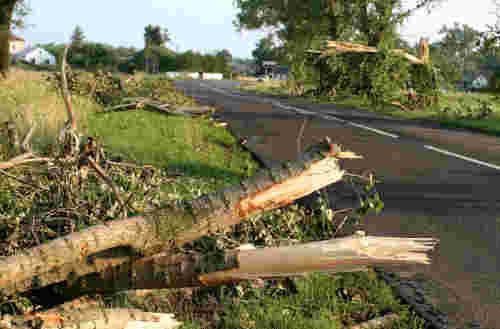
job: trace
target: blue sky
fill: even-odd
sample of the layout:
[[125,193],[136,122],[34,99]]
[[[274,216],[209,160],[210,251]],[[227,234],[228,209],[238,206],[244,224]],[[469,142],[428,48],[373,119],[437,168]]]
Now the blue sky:
[[[143,47],[143,35],[144,27],[149,24],[157,24],[168,28],[173,40],[168,46],[175,50],[184,51],[191,49],[205,53],[224,48],[228,48],[235,57],[250,57],[258,39],[266,35],[266,31],[238,33],[232,24],[237,11],[233,6],[233,0],[87,0],[83,1],[41,0],[27,0],[33,12],[27,17],[27,23],[34,25],[18,33],[31,44],[51,42],[61,43],[69,40],[73,29],[77,24],[81,26],[88,40],[106,43],[116,46],[128,46]],[[408,21],[402,30],[403,35],[413,42],[421,36],[436,39],[436,34],[443,24],[451,25],[455,21],[468,24],[477,29],[484,29],[485,24],[495,24],[495,16],[490,13],[494,8],[491,0],[449,0],[429,16],[423,11]],[[414,4],[415,0],[404,0],[409,5]]]

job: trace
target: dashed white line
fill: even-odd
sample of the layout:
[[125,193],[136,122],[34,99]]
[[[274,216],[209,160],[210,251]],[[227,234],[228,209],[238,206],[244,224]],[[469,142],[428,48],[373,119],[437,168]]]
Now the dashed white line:
[[372,131],[373,132],[394,138],[399,138],[399,136],[374,128],[352,122],[348,122],[348,124],[349,124],[356,127]]
[[455,153],[451,152],[438,148],[428,145],[424,145],[425,148],[444,154],[458,158],[467,161],[477,164],[485,166],[493,169],[500,170],[500,166],[499,166],[482,161],[478,160],[468,157]]
[[[325,119],[330,120],[346,123],[353,126],[364,129],[383,135],[393,138],[397,139],[399,136],[374,128],[360,124],[344,120],[337,118],[333,115],[325,115],[320,113],[308,111],[306,110],[291,106],[285,105],[277,101],[271,100],[267,100],[273,105],[287,110],[291,110],[298,113],[305,115],[313,115],[318,116]],[[450,156],[458,158],[466,161],[485,166],[493,169],[500,170],[500,166],[492,164],[465,156],[428,145],[424,145],[424,148],[437,152]],[[224,91],[217,88],[214,88],[204,84],[202,84],[203,86],[226,95],[231,96],[243,97],[245,96],[235,95]]]

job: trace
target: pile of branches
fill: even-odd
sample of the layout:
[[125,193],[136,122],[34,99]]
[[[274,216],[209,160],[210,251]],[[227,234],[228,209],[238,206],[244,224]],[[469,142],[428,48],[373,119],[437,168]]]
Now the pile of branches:
[[[141,109],[159,112],[166,114],[173,114],[191,116],[195,116],[212,113],[212,109],[195,107],[195,104],[191,98],[187,97],[174,88],[172,81],[165,77],[152,79],[144,78],[140,78],[132,75],[124,78],[111,73],[99,70],[95,73],[82,71],[75,71],[68,67],[65,71],[65,76],[68,88],[67,88],[69,95],[78,95],[88,97],[97,103],[106,107],[103,112],[107,112],[129,110]],[[47,74],[46,79],[50,88],[58,91],[62,90],[63,82],[63,76],[61,71]]]
[[[14,192],[11,203],[3,201],[2,232],[6,232],[6,244],[1,244],[4,257],[0,257],[0,304],[12,303],[22,310],[21,314],[4,316],[0,320],[0,328],[66,328],[81,327],[116,328],[139,328],[150,322],[161,323],[163,328],[174,328],[180,325],[171,315],[149,313],[131,309],[108,309],[85,296],[91,294],[133,290],[212,286],[243,281],[265,280],[317,271],[344,272],[358,270],[361,266],[415,263],[427,264],[431,261],[427,253],[435,247],[437,240],[425,238],[370,237],[361,232],[346,237],[320,241],[314,240],[329,238],[328,234],[316,236],[306,232],[310,223],[297,224],[287,221],[291,235],[297,238],[295,243],[281,245],[272,229],[279,216],[266,225],[255,221],[231,231],[232,227],[264,212],[283,207],[304,196],[343,179],[345,171],[340,168],[339,160],[361,158],[326,139],[300,154],[297,161],[266,169],[237,185],[189,200],[162,203],[161,185],[168,182],[151,167],[140,167],[111,160],[92,138],[81,144],[67,88],[65,69],[66,47],[62,65],[62,92],[67,108],[68,120],[59,137],[59,146],[53,154],[42,157],[31,149],[29,143],[32,130],[21,140],[14,131],[8,130],[11,159],[0,163],[1,174],[13,181],[1,187]],[[48,309],[22,308],[24,296],[37,295],[44,296],[58,286],[63,289],[61,299],[51,300]],[[256,242],[273,248],[256,248],[252,245],[240,245],[244,241]],[[322,221],[332,221],[335,214],[329,213]],[[40,163],[35,170],[20,167]],[[21,203],[26,212],[15,212]]]

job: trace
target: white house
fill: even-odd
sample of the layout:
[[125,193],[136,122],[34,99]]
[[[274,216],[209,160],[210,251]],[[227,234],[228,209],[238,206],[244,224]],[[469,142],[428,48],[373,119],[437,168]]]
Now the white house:
[[9,34],[9,52],[11,55],[21,51],[25,49],[25,40],[22,38],[11,34],[10,36]]
[[484,88],[488,86],[488,81],[484,75],[481,74],[475,78],[472,82],[472,88],[477,89],[479,89]]
[[39,65],[43,64],[56,65],[56,59],[54,55],[42,48],[38,47],[30,48],[32,47],[24,49],[23,51],[18,52],[13,55],[14,60],[19,60],[30,63]]

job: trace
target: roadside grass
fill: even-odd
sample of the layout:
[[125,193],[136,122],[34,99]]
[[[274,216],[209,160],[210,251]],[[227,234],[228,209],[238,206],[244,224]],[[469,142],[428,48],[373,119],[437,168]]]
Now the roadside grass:
[[[297,291],[279,281],[271,282],[260,288],[245,283],[214,288],[178,289],[152,291],[146,296],[135,297],[119,293],[104,297],[110,306],[134,306],[150,312],[171,312],[184,322],[183,328],[292,328],[340,328],[391,312],[399,314],[401,319],[390,328],[423,329],[423,320],[412,313],[392,295],[390,288],[376,278],[374,271],[333,275],[317,274],[305,279],[294,279]],[[207,118],[189,118],[165,115],[138,110],[102,114],[102,108],[85,97],[73,96],[72,101],[80,128],[85,135],[96,137],[113,161],[152,165],[156,169],[151,179],[161,190],[149,193],[149,188],[140,177],[144,169],[128,169],[108,168],[110,175],[125,193],[135,194],[134,208],[147,210],[151,205],[174,200],[191,199],[252,176],[258,168],[258,164],[241,147],[230,133]],[[40,72],[15,71],[8,80],[0,82],[0,98],[4,100],[0,106],[0,121],[13,120],[24,133],[36,122],[34,149],[42,150],[55,143],[57,133],[66,119],[66,112],[61,97],[47,86]],[[6,223],[11,219],[16,219],[0,230],[0,238],[17,232],[17,238],[1,246],[0,255],[12,254],[54,238],[54,234],[67,234],[70,230],[69,226],[56,225],[57,209],[62,207],[62,196],[53,194],[55,189],[34,193],[22,187],[21,183],[2,178],[0,182],[0,207]],[[303,227],[309,235],[322,236],[332,231],[333,221],[326,216],[327,209],[323,206],[320,214],[306,214],[304,209],[293,206],[258,215],[245,222],[238,233],[225,240],[240,243],[251,242],[265,246],[276,245],[284,238],[307,237],[298,227]],[[88,189],[78,194],[70,214],[65,214],[65,221],[72,220],[77,230],[114,218],[112,207],[116,204],[116,197],[110,189],[104,189],[96,177],[91,176],[86,184]],[[0,313],[32,309],[34,305],[23,296],[23,304],[4,302],[0,305]],[[40,186],[59,185],[62,192],[72,189],[71,183],[58,182],[41,175]],[[36,177],[30,168],[16,168],[13,172],[21,178]],[[198,241],[192,245],[212,245],[217,240],[207,236],[202,242]],[[16,201],[11,198],[12,191],[17,192]],[[36,222],[33,218],[48,218]],[[22,231],[22,227],[32,228]]]
[[214,122],[206,118],[195,119],[175,116],[167,116],[157,113],[137,110],[133,111],[97,114],[89,117],[87,133],[101,140],[105,146],[136,162],[181,172],[188,176],[217,180],[216,186],[227,184],[233,184],[242,179],[252,175],[258,166],[247,152],[244,152],[235,139],[227,130],[221,127],[216,127]]
[[[376,109],[365,99],[360,96],[342,93],[338,93],[335,97],[315,97],[309,96],[293,98],[300,102],[327,103],[335,104],[340,109],[356,109],[374,112],[399,119],[414,120],[428,120],[436,122],[445,127],[459,128],[463,128],[481,132],[486,134],[500,136],[500,100],[498,96],[492,93],[484,92],[480,92],[466,93],[449,91],[441,95],[439,105],[430,106],[411,110],[403,110],[401,107],[390,104],[385,104]],[[254,82],[242,81],[238,89],[249,92],[253,92],[262,95],[285,96],[291,97],[284,82],[280,81],[272,81]],[[477,108],[480,101],[487,102],[492,111],[490,115],[480,119],[467,118],[468,108]],[[442,111],[447,107],[451,110],[448,114]],[[400,99],[405,100],[406,95],[401,95]]]
[[283,81],[271,80],[258,81],[256,80],[240,80],[240,85],[238,89],[248,92],[253,92],[257,94],[265,94],[279,96],[285,96],[289,95],[288,91],[284,82]]
[[[0,81],[0,123],[9,120],[14,121],[23,136],[35,123],[36,127],[34,132],[33,141],[36,147],[40,147],[55,143],[55,137],[67,119],[66,109],[62,98],[50,89],[43,79],[44,72],[26,71],[15,67],[8,79]],[[89,99],[85,97],[73,96],[72,101],[76,110],[75,116],[78,121],[84,123],[88,120],[89,115],[98,111],[98,106]]]

